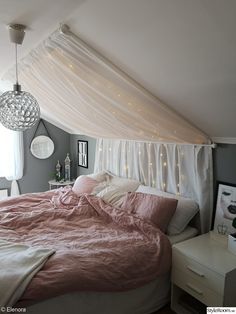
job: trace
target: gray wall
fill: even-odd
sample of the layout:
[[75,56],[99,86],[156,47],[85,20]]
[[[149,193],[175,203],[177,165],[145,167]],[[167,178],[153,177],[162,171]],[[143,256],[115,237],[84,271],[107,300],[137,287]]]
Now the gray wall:
[[215,149],[213,153],[214,159],[214,172],[215,184],[217,180],[223,182],[236,184],[236,145],[224,144],[218,144],[217,148]]
[[[82,135],[71,135],[47,122],[45,122],[48,129],[53,139],[55,146],[55,152],[49,159],[43,160],[39,160],[32,156],[29,150],[29,147],[35,128],[24,132],[25,159],[24,176],[19,182],[20,189],[22,193],[44,191],[48,189],[48,180],[52,178],[57,160],[59,159],[62,165],[68,151],[72,161],[72,177],[76,178],[79,175],[92,173],[94,169],[96,139]],[[216,182],[221,181],[236,184],[236,145],[224,144],[218,144],[217,148],[213,151],[214,165],[214,174],[215,192],[216,190]],[[79,139],[88,141],[88,168],[78,167],[77,142]],[[10,182],[0,177],[0,188],[10,188]],[[37,134],[46,134],[41,126]]]
[[[75,178],[80,175],[84,175],[88,174],[93,173],[94,169],[95,153],[96,143],[96,139],[87,136],[81,135],[71,135],[70,138],[70,148],[72,163],[72,171],[74,178]],[[78,156],[77,149],[78,151],[77,142],[79,140],[84,140],[88,141],[88,168],[79,167],[78,164]]]
[[[52,156],[47,159],[43,160],[38,159],[33,156],[30,152],[29,148],[33,135],[35,131],[36,127],[33,128],[24,132],[24,174],[23,178],[18,181],[21,193],[36,192],[44,191],[49,189],[48,184],[48,180],[52,179],[54,175],[56,163],[59,159],[62,164],[66,156],[66,153],[70,152],[70,134],[65,132],[62,130],[47,122],[44,123],[48,129],[49,133],[53,140],[55,146],[55,150]],[[9,188],[11,183],[5,179],[0,178],[0,188]],[[46,134],[45,130],[41,123],[37,133],[39,135]]]

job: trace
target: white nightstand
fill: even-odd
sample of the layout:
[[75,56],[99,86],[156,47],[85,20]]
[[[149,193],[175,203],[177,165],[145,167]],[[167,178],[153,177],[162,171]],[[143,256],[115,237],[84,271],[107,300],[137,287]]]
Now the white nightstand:
[[[236,256],[228,251],[227,246],[227,241],[217,241],[208,233],[177,244],[173,246],[172,255],[172,286],[171,307],[177,314],[201,313],[201,304],[208,306],[236,306]],[[190,306],[187,304],[190,300]],[[190,309],[192,306],[192,312]]]
[[48,180],[49,188],[50,190],[54,188],[58,188],[63,187],[69,185],[73,186],[73,185],[75,181],[76,180],[66,181],[59,181],[59,182],[55,180],[50,180],[49,182]]

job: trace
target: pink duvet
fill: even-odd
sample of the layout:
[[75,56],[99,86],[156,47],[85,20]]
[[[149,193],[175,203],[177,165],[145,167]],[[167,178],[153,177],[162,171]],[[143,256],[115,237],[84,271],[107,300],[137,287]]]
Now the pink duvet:
[[79,197],[71,191],[70,187],[49,192],[29,194],[0,202],[0,237],[13,242],[23,243],[33,246],[53,248],[57,252],[49,259],[45,265],[35,276],[27,288],[21,299],[24,303],[35,302],[51,297],[75,291],[122,291],[138,287],[169,271],[171,260],[171,248],[167,237],[150,223],[120,209],[111,206],[98,197],[84,194]]

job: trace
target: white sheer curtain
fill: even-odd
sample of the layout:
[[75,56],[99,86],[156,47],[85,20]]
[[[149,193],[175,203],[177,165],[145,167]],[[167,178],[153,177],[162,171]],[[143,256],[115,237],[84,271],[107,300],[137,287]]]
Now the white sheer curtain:
[[24,158],[23,141],[23,134],[20,132],[11,131],[7,129],[0,124],[0,177],[6,177],[7,179],[12,181],[11,190],[11,196],[19,195],[19,189],[16,180],[20,179],[23,175]]
[[137,179],[145,185],[156,187],[157,189],[184,196],[195,200],[199,205],[202,232],[208,232],[211,226],[213,190],[212,169],[212,148],[208,146],[181,145],[173,144],[166,144],[118,140],[100,139],[97,142],[95,164],[95,172],[108,169],[115,174],[125,177]]
[[[173,111],[114,65],[90,47],[65,27],[63,31],[58,30],[45,40],[19,63],[19,74],[23,89],[27,90],[33,94],[40,104],[42,116],[57,125],[72,133],[88,135],[94,137],[156,141],[160,142],[209,143],[208,137],[202,132]],[[4,77],[7,79],[12,78],[11,71]]]

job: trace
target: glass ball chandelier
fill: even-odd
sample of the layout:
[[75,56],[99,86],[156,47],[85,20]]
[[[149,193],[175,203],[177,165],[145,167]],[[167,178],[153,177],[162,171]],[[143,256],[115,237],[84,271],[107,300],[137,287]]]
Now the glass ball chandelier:
[[3,93],[0,97],[0,122],[7,128],[16,131],[23,131],[29,129],[34,126],[40,117],[40,108],[38,104],[36,99],[29,93],[21,90],[21,86],[18,82],[17,52],[17,45],[22,43],[24,38],[25,32],[25,26],[20,24],[10,24],[9,27],[10,40],[15,44],[16,71],[16,84],[13,85],[13,90]]

